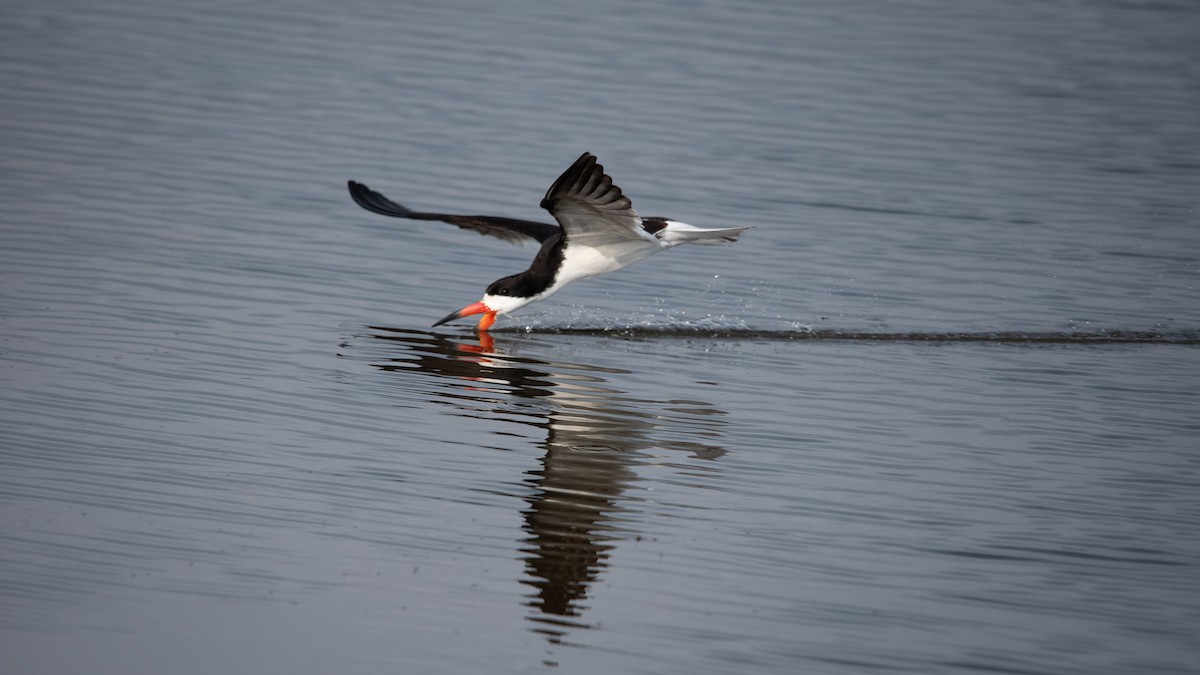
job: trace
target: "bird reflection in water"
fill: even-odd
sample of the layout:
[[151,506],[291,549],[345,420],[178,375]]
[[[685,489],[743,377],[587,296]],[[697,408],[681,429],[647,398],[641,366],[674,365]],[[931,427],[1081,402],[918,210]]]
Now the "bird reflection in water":
[[[569,630],[591,627],[581,620],[590,586],[608,565],[610,553],[620,540],[631,538],[637,498],[626,493],[638,478],[635,467],[654,460],[650,448],[682,451],[699,458],[712,459],[724,454],[720,446],[710,442],[720,437],[723,413],[706,403],[689,400],[653,401],[636,399],[614,387],[611,378],[629,372],[584,365],[557,363],[500,354],[494,336],[481,332],[479,343],[421,331],[374,328],[371,336],[400,346],[404,352],[374,366],[385,370],[434,375],[462,382],[449,399],[466,415],[479,415],[480,404],[493,406],[487,412],[546,430],[539,467],[528,472],[524,483],[529,487],[523,517],[527,536],[521,550],[528,576],[522,582],[536,589],[529,598],[533,628],[553,642],[561,642]],[[655,431],[701,439],[697,441],[664,440]],[[496,398],[497,386],[508,395]]]

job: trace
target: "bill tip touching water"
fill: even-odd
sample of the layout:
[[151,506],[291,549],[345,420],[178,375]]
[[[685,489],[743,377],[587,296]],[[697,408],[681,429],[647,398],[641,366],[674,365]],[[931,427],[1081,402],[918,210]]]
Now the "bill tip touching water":
[[483,314],[476,327],[483,332],[494,326],[497,316],[546,298],[573,281],[619,270],[654,254],[684,243],[715,244],[734,241],[751,226],[705,229],[663,217],[639,217],[631,203],[591,153],[584,152],[550,187],[539,205],[552,213],[558,225],[492,216],[445,214],[413,211],[356,182],[347,182],[352,199],[362,208],[381,215],[417,220],[437,220],[512,242],[533,241],[542,244],[528,270],[493,281],[480,300],[451,313],[434,323],[434,327],[468,316]]

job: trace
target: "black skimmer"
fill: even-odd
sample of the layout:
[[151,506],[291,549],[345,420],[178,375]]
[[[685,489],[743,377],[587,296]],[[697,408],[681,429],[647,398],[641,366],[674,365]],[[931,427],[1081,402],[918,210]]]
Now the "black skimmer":
[[349,191],[355,202],[365,209],[381,215],[419,220],[437,220],[513,242],[536,241],[542,245],[528,270],[500,279],[489,285],[481,300],[450,314],[433,324],[437,326],[469,315],[484,314],[476,327],[483,332],[493,325],[498,314],[509,313],[525,305],[548,297],[570,282],[621,269],[658,252],[684,243],[711,244],[734,240],[749,227],[704,229],[662,217],[639,218],[631,202],[613,182],[592,154],[584,153],[550,187],[540,205],[552,214],[560,225],[490,216],[474,216],[415,212],[354,181],[348,181]]

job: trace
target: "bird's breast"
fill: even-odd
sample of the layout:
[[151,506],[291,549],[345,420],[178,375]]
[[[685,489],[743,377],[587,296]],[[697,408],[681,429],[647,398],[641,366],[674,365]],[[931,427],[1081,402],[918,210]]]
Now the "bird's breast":
[[663,249],[652,242],[630,240],[605,244],[601,246],[593,246],[570,243],[565,247],[562,265],[555,281],[557,287],[575,280],[620,270]]

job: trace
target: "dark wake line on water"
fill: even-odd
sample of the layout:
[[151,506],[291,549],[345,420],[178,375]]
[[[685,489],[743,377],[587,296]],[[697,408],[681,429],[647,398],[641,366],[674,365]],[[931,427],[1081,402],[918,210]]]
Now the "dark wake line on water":
[[612,337],[634,339],[660,339],[679,338],[733,340],[877,342],[991,343],[1010,344],[1150,344],[1200,345],[1200,331],[1159,332],[1155,331],[1045,332],[867,332],[836,330],[768,330],[744,328],[708,328],[685,326],[660,327],[588,328],[533,327],[493,329],[492,333]]

